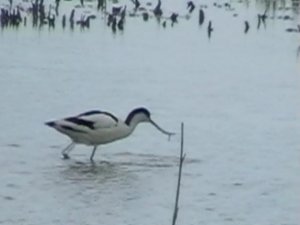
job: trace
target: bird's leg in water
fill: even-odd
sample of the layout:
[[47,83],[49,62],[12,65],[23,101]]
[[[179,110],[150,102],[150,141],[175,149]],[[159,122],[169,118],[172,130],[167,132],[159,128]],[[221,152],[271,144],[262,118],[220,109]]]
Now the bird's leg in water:
[[93,161],[93,158],[95,154],[97,147],[98,146],[94,146],[93,151],[90,157],[90,161]]
[[68,145],[65,149],[63,149],[61,153],[62,153],[64,159],[69,159],[69,157],[68,153],[74,148],[75,144],[73,141],[72,143]]

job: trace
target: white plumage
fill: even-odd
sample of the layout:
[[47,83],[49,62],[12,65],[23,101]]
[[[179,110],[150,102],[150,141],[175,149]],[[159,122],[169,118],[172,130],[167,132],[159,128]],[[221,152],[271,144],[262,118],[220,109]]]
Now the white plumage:
[[62,151],[64,158],[69,158],[68,153],[74,148],[75,144],[83,144],[91,146],[95,146],[89,160],[93,160],[94,155],[98,145],[105,144],[124,138],[130,135],[139,123],[144,122],[148,122],[152,124],[159,130],[163,133],[169,136],[174,134],[166,131],[161,128],[152,120],[150,116],[150,112],[145,108],[136,108],[129,113],[125,121],[119,119],[109,112],[99,111],[98,110],[90,111],[75,116],[53,121],[46,122],[46,126],[47,125],[54,128],[58,131],[68,136],[73,142]]

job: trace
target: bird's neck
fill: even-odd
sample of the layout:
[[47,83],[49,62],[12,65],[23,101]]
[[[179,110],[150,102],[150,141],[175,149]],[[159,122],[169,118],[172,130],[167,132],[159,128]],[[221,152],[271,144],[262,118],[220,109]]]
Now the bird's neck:
[[126,123],[128,127],[129,126],[132,130],[133,131],[141,121],[136,117],[133,117],[130,121],[129,123]]
[[132,133],[140,122],[142,122],[140,117],[136,114],[137,115],[131,116],[130,115],[126,118],[125,123],[129,128],[129,132]]

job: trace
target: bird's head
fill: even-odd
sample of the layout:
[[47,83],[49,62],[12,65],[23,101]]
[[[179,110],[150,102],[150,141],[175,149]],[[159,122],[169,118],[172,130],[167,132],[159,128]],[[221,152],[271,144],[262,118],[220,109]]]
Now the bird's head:
[[125,122],[128,125],[130,125],[133,120],[137,122],[137,123],[144,122],[148,122],[152,124],[155,127],[161,132],[169,136],[173,135],[175,133],[173,133],[166,131],[163,129],[151,119],[151,115],[148,109],[147,109],[143,107],[139,107],[141,108],[137,108],[130,112]]
[[126,121],[124,122],[128,125],[130,124],[133,119],[139,122],[150,122],[151,120],[151,115],[148,109],[147,109],[143,107],[139,107],[141,108],[137,108],[131,111],[127,117]]

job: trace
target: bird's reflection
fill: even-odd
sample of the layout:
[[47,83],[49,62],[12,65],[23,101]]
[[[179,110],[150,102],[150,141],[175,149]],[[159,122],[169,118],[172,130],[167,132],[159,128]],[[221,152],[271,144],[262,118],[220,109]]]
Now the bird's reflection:
[[[131,180],[137,179],[138,177],[143,175],[143,173],[156,173],[158,170],[172,168],[172,169],[178,166],[179,161],[178,157],[174,156],[166,156],[151,154],[140,154],[125,152],[121,152],[123,153],[109,154],[106,156],[106,160],[92,162],[87,160],[85,161],[79,161],[71,159],[68,161],[62,161],[67,162],[64,167],[62,164],[62,171],[61,169],[62,178],[70,181],[74,183],[91,183],[89,182],[105,184],[114,183],[119,183],[123,185],[129,185]],[[200,160],[187,158],[185,161],[186,165],[200,162]]]

